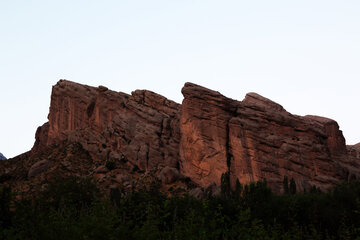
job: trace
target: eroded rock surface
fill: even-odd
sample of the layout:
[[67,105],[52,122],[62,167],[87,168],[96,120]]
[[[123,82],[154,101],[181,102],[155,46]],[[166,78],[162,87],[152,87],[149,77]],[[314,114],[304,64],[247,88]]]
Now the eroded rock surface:
[[[187,82],[182,90],[184,99],[181,109],[180,127],[182,135],[180,144],[181,172],[200,185],[205,186],[214,181],[219,186],[221,174],[229,170],[233,187],[237,178],[242,184],[266,179],[271,188],[277,192],[281,191],[284,176],[295,179],[298,189],[302,189],[316,186],[324,189],[340,181],[360,178],[359,161],[349,156],[345,144],[345,140],[337,123],[333,120],[316,116],[308,116],[302,117],[290,114],[280,105],[255,93],[249,93],[242,102],[226,98],[219,93]],[[350,150],[354,156],[359,156],[354,150]]]
[[180,105],[152,92],[144,90],[137,90],[130,95],[109,90],[105,87],[101,86],[97,88],[79,84],[64,80],[60,80],[53,88],[51,99],[50,112],[48,117],[49,121],[37,130],[35,144],[32,151],[37,152],[49,146],[63,142],[78,142],[92,155],[93,159],[103,161],[116,156],[128,161],[144,170],[151,169],[159,165],[176,167],[179,161],[178,148],[180,136],[178,116]]
[[[314,186],[325,189],[336,183],[360,178],[360,145],[346,146],[344,138],[336,121],[324,117],[292,115],[280,105],[255,93],[248,93],[243,101],[237,101],[226,97],[215,91],[187,82],[182,90],[184,97],[182,105],[178,104],[150,91],[136,90],[131,95],[110,90],[103,86],[91,87],[61,79],[52,89],[50,109],[47,122],[36,131],[36,141],[31,151],[21,155],[12,160],[0,162],[0,175],[5,179],[10,179],[17,187],[34,185],[41,182],[46,182],[48,175],[60,175],[93,176],[96,181],[105,186],[132,190],[142,182],[148,182],[148,172],[152,172],[165,183],[171,185],[176,181],[181,182],[186,177],[201,187],[191,194],[200,198],[209,187],[214,194],[219,194],[221,174],[229,171],[232,187],[238,179],[243,184],[264,179],[275,192],[281,192],[283,177],[294,178],[298,189],[303,190]],[[110,170],[106,168],[106,163],[112,163]],[[36,162],[44,160],[44,165]]]

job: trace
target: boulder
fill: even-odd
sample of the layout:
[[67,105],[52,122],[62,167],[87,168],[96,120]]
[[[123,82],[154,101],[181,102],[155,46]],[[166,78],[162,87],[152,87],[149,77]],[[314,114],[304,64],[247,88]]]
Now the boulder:
[[204,199],[206,195],[205,194],[203,190],[201,189],[203,188],[198,187],[193,189],[188,193],[193,196],[197,199],[200,200]]
[[170,166],[165,166],[167,167],[163,168],[158,176],[158,179],[164,184],[170,184],[180,179],[181,177],[180,173],[179,173],[178,169],[169,167]]
[[37,162],[31,166],[28,172],[28,177],[30,178],[34,177],[43,172],[52,167],[53,164],[54,163],[48,160],[42,160]]
[[204,192],[207,194],[217,197],[221,196],[221,187],[216,185],[216,184],[217,183],[214,182],[210,183],[206,188],[205,186]]

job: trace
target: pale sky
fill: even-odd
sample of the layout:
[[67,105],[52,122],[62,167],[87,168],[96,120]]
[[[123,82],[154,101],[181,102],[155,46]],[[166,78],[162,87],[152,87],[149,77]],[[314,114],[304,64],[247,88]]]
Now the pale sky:
[[88,0],[0,0],[0,151],[7,157],[13,157],[31,149],[37,127],[46,122],[50,103],[51,88],[60,78],[95,86],[104,85],[113,90],[129,93],[136,89],[149,89],[178,102],[182,101],[181,88],[185,82],[193,82],[218,91],[231,98],[242,100],[247,92],[256,92],[279,103],[291,113],[301,115],[312,114],[336,119],[349,145],[360,142],[360,129],[358,104],[360,100],[360,0],[305,0],[222,1],[201,0],[162,1]]

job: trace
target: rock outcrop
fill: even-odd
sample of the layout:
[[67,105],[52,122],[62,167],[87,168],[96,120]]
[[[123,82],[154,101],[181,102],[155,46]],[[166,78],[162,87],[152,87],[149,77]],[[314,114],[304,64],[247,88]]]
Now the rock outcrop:
[[0,155],[0,160],[7,160],[7,159],[1,152]]
[[[7,161],[5,170],[0,168],[0,172],[13,176],[9,169],[14,168],[20,174],[28,173],[28,179],[22,178],[22,181],[46,177],[46,171],[54,172],[58,169],[71,169],[72,175],[79,171],[92,176],[100,182],[109,182],[113,188],[126,182],[129,188],[133,188],[136,181],[130,174],[146,174],[153,170],[165,185],[186,177],[201,187],[191,193],[195,196],[202,197],[204,187],[219,195],[220,178],[223,173],[228,172],[233,188],[237,179],[243,184],[253,181],[266,180],[269,186],[276,192],[281,192],[284,177],[293,178],[300,190],[314,186],[324,189],[342,181],[360,179],[360,145],[347,146],[337,123],[333,120],[316,116],[299,116],[290,114],[280,105],[255,93],[248,93],[242,102],[228,98],[215,91],[187,82],[182,90],[184,99],[181,105],[150,91],[138,90],[129,95],[124,93],[112,91],[103,86],[91,87],[64,80],[60,80],[52,89],[50,109],[48,121],[36,131],[36,141],[31,151],[17,158],[16,162],[25,162],[14,167]],[[88,169],[77,170],[73,150],[67,158],[61,160],[61,167],[55,160],[61,157],[61,146],[77,146],[81,149],[83,162]],[[55,148],[58,155],[49,162],[36,163],[40,157],[46,161],[46,153]],[[132,171],[120,171],[117,166],[121,166]],[[155,172],[162,168],[163,172]]]
[[180,136],[178,116],[180,105],[150,91],[137,90],[130,95],[109,90],[105,87],[101,86],[97,88],[78,84],[65,80],[61,80],[53,87],[51,99],[50,112],[48,117],[49,121],[36,131],[36,141],[32,151],[37,152],[51,145],[60,144],[64,141],[69,142],[78,142],[87,150],[95,160],[103,161],[115,158],[128,161],[144,170],[151,169],[159,165],[176,167],[178,163],[178,148]]
[[349,178],[359,178],[360,174],[359,161],[348,155],[343,134],[334,120],[316,116],[308,116],[302,117],[290,114],[280,105],[255,93],[249,93],[242,102],[226,98],[219,93],[187,82],[183,89],[184,99],[181,110],[180,126],[182,135],[180,146],[181,164],[181,169],[184,175],[188,176],[197,183],[204,186],[212,182],[220,184],[220,175],[226,171],[230,172],[231,182],[234,187],[237,178],[242,183],[265,180],[276,191],[281,191],[283,177],[294,178],[299,190],[315,186],[325,189],[334,184]]

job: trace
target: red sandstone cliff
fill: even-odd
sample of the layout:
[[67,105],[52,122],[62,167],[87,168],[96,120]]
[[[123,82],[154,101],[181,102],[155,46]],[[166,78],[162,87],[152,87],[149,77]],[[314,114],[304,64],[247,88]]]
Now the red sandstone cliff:
[[[80,144],[95,162],[100,163],[110,160],[125,160],[134,166],[146,171],[162,166],[179,168],[182,175],[190,177],[192,181],[204,187],[213,182],[219,185],[221,174],[229,170],[232,184],[238,179],[244,184],[253,181],[266,179],[270,187],[277,192],[281,190],[284,176],[294,178],[299,189],[315,186],[325,189],[335,183],[360,178],[360,149],[358,145],[347,146],[338,125],[334,120],[315,116],[307,116],[303,117],[290,114],[280,105],[255,93],[249,93],[242,102],[224,97],[219,93],[191,83],[186,83],[182,90],[184,97],[182,105],[178,104],[150,91],[137,90],[130,95],[109,90],[101,86],[97,88],[79,84],[61,79],[53,88],[48,122],[37,129],[36,141],[32,150],[17,160],[37,155],[43,156],[48,149],[60,147],[70,143]],[[54,165],[44,162],[42,166],[49,168]]]
[[178,122],[178,114],[180,105],[152,92],[137,90],[130,95],[109,90],[101,86],[96,88],[78,84],[65,80],[61,80],[53,87],[51,99],[50,112],[48,117],[49,121],[37,130],[35,144],[32,151],[36,152],[48,146],[66,141],[81,143],[84,149],[88,150],[94,159],[102,161],[112,158],[125,158],[145,170],[161,165],[176,167],[178,162],[178,145],[180,137]]
[[232,184],[238,179],[242,183],[266,179],[269,185],[276,191],[281,189],[284,176],[295,179],[300,190],[314,185],[324,189],[336,183],[353,178],[357,179],[360,175],[359,155],[349,156],[345,144],[345,140],[336,122],[330,119],[314,116],[301,117],[290,114],[280,105],[255,93],[249,93],[242,102],[226,98],[219,93],[187,82],[183,89],[184,99],[181,109],[180,127],[182,136],[180,144],[181,168],[182,172],[200,185],[206,185],[213,181],[219,184],[222,173],[229,170]]

